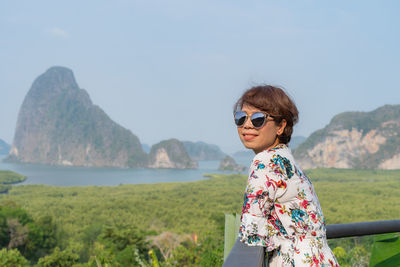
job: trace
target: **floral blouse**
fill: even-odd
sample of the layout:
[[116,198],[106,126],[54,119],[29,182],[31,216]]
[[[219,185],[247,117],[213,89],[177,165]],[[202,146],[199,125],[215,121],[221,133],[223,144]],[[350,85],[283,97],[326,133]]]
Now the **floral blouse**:
[[324,217],[317,197],[312,184],[308,178],[298,167],[295,162],[290,150],[287,145],[282,144],[259,153],[255,156],[250,167],[248,181],[244,198],[239,235],[240,240],[250,246],[264,246],[269,251],[273,251],[273,255],[270,261],[270,266],[339,266],[335,257],[327,244]]

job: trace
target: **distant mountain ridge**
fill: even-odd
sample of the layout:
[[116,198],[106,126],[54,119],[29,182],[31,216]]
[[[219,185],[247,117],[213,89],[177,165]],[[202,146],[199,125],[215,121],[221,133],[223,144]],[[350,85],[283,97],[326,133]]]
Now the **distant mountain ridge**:
[[184,141],[182,142],[186,150],[190,157],[194,160],[219,160],[223,159],[226,155],[225,154],[217,145],[209,144],[201,141],[197,142]]
[[141,145],[144,152],[149,153],[151,149],[151,148],[148,144],[144,144],[142,143]]
[[86,91],[78,87],[72,71],[64,67],[52,67],[35,80],[24,100],[19,113],[13,144],[8,159],[20,162],[25,162],[58,165],[85,166],[136,167],[146,167],[148,158],[142,149],[138,138],[128,130],[111,120],[100,107],[93,105]]
[[336,115],[326,127],[311,134],[309,138],[297,147],[294,152],[294,156],[302,168],[330,167],[339,168],[385,169],[400,169],[400,105],[386,105],[369,112],[346,112]]

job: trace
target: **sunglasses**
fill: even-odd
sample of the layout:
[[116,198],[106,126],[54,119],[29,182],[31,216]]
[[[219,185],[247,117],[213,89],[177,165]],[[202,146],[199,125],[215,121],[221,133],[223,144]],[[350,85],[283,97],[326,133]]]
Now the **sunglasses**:
[[[271,115],[266,113],[258,112],[256,112],[252,114],[251,113],[250,120],[255,129],[258,129],[263,127],[266,122],[268,117],[274,118],[275,117]],[[237,127],[242,127],[245,123],[248,117],[248,115],[246,112],[240,111],[236,111],[234,115],[235,125],[236,123]]]

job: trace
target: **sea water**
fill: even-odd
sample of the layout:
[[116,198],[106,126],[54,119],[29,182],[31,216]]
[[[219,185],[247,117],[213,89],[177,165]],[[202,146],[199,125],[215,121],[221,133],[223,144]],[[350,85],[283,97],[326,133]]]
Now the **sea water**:
[[[207,179],[204,175],[211,173],[228,174],[233,172],[222,171],[218,171],[219,161],[198,161],[198,169],[131,169],[109,168],[74,167],[60,166],[55,166],[34,164],[7,163],[2,161],[7,155],[0,155],[0,170],[10,170],[28,177],[25,181],[18,184],[40,184],[58,186],[85,186],[89,185],[108,186],[114,186],[122,184],[136,184],[153,183],[176,182],[186,182]],[[247,160],[242,159],[237,160],[241,163]]]

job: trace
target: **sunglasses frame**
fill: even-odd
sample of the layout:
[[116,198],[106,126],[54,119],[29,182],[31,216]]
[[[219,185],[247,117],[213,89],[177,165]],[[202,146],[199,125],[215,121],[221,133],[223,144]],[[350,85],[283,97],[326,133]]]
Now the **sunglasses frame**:
[[[268,114],[269,113],[259,111],[251,114],[250,115],[243,111],[236,111],[234,114],[234,120],[235,124],[238,128],[243,127],[249,117],[251,123],[255,129],[259,129],[263,127],[266,123],[268,121],[268,117],[270,117],[274,120],[276,116]],[[253,124],[252,117],[255,114],[263,114],[264,118],[262,125],[257,127]],[[237,113],[241,113],[245,114],[245,119],[243,123],[244,124],[239,125],[237,124],[236,119],[236,115]]]

